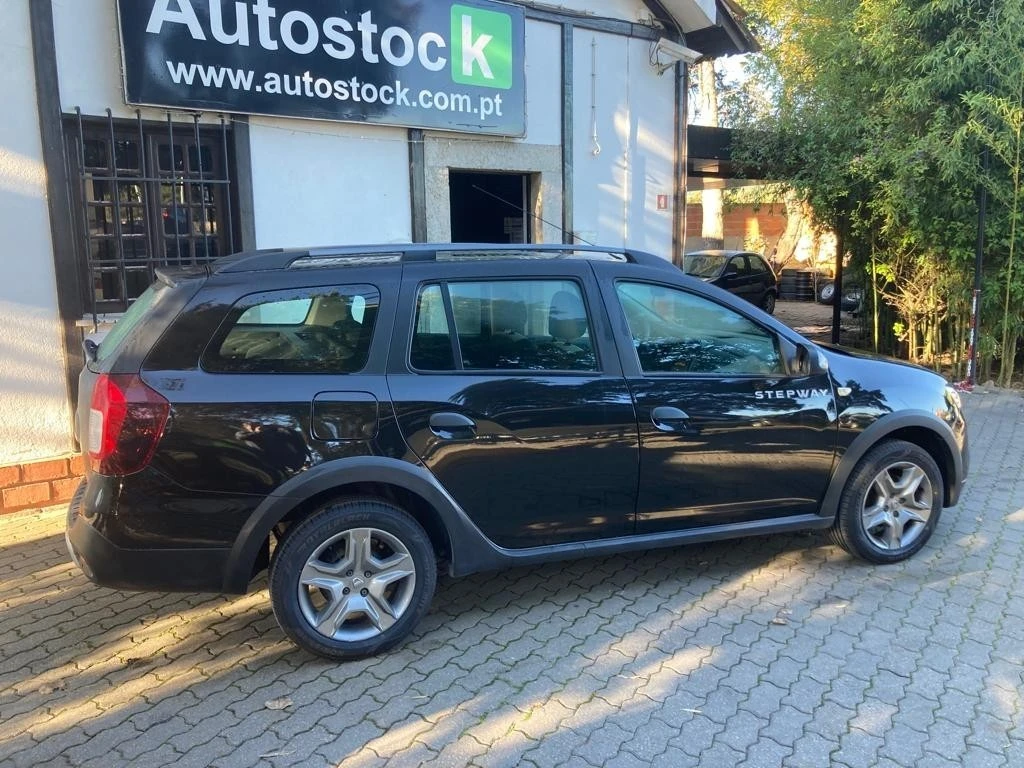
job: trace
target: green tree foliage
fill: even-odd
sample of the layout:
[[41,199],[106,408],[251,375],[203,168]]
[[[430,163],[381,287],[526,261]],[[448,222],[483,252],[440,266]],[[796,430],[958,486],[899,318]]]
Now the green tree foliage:
[[[962,368],[969,318],[977,216],[976,192],[980,183],[990,189],[983,324],[987,368],[995,356],[1001,364],[1000,383],[1010,384],[1017,345],[1024,330],[1024,260],[1020,252],[1024,221],[1019,217],[1024,200],[1024,55],[1024,0],[749,0],[746,4],[765,47],[750,68],[756,89],[774,96],[749,98],[735,155],[759,173],[791,184],[812,206],[821,223],[841,232],[854,272],[863,275],[874,297],[875,343],[885,351],[903,351],[912,359]],[[979,159],[983,146],[991,149],[991,171],[983,176]]]

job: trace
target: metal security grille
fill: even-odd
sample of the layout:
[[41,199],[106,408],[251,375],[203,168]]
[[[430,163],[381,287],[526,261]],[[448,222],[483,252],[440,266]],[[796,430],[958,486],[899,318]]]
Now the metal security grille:
[[219,126],[201,125],[197,114],[188,122],[175,122],[169,112],[165,123],[145,121],[137,111],[135,120],[115,120],[107,108],[105,118],[84,117],[79,109],[64,126],[69,156],[77,167],[77,225],[80,235],[79,260],[84,274],[85,306],[92,314],[122,312],[154,280],[154,270],[161,266],[202,264],[235,251],[235,226],[232,203],[234,193],[229,168],[231,129],[222,116]]

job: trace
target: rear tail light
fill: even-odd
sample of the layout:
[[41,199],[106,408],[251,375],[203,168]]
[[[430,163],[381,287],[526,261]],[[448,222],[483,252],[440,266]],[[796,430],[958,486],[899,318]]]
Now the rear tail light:
[[97,379],[92,396],[89,420],[88,451],[95,471],[102,475],[122,476],[140,471],[148,465],[163,434],[170,411],[170,404],[164,397],[149,387],[136,375],[104,374]]

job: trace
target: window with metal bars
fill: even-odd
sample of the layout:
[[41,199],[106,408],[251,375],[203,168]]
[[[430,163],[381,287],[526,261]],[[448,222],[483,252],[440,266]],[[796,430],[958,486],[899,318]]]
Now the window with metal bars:
[[78,254],[83,277],[84,305],[92,314],[121,312],[153,282],[155,269],[164,266],[187,266],[205,263],[236,251],[235,203],[230,170],[232,131],[223,117],[218,125],[201,124],[195,115],[191,122],[174,122],[170,113],[165,123],[144,121],[139,114],[135,120],[114,120],[108,110],[105,118],[89,118],[78,112],[67,120],[65,128],[69,159],[78,172],[72,174],[73,198],[77,203]]

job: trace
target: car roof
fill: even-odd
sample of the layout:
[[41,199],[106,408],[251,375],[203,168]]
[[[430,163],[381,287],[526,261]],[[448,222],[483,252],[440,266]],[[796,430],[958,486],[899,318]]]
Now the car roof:
[[211,274],[239,273],[294,269],[308,269],[395,264],[431,261],[488,260],[575,259],[614,261],[677,270],[670,261],[649,253],[632,249],[571,244],[538,244],[436,243],[392,244],[356,245],[290,249],[277,248],[244,252],[223,258],[212,263],[208,269]]
[[705,249],[703,250],[691,251],[684,254],[687,256],[696,256],[700,255],[715,256],[730,257],[738,255],[760,255],[754,252],[742,250],[710,249]]

